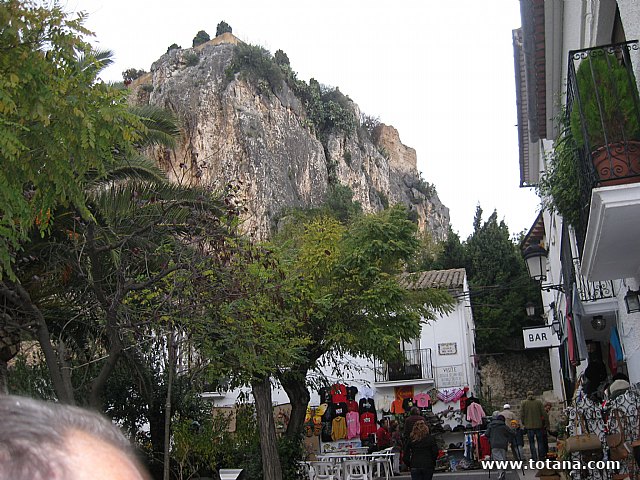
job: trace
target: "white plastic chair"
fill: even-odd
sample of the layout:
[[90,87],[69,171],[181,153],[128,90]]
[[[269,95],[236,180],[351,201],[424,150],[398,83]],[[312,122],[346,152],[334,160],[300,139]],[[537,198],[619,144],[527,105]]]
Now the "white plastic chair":
[[310,480],[341,480],[336,474],[335,469],[333,463],[325,461],[315,461],[309,463],[309,476]]
[[348,460],[343,463],[345,474],[344,480],[372,480],[372,473],[370,463],[364,460]]
[[374,471],[376,476],[377,477],[383,477],[387,480],[393,475],[393,470],[391,461],[392,457],[391,452],[388,454],[375,456],[370,460],[372,471],[372,475]]

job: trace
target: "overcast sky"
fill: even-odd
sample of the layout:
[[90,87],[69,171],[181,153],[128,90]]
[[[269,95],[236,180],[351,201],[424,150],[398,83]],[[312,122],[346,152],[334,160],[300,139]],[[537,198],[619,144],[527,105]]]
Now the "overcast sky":
[[230,0],[226,2],[211,0],[156,1],[128,0],[67,0],[66,10],[88,12],[87,27],[94,31],[99,47],[113,50],[116,63],[104,72],[104,80],[122,81],[121,72],[131,67],[148,70],[173,42],[186,48],[200,29],[214,36],[219,21],[226,21],[240,40],[263,46],[273,53],[279,48],[288,54],[292,67],[301,79],[315,78],[322,84],[338,87],[360,106],[361,110],[398,129],[402,143],[417,150],[418,167],[427,181],[435,185],[441,200],[450,210],[452,228],[465,240],[471,232],[476,205],[482,205],[485,220],[495,208],[508,225],[512,234],[529,228],[535,219],[540,201],[532,190],[519,188],[519,180],[514,71],[511,30],[520,26],[518,0],[464,0],[434,1],[325,0],[320,2],[281,0]]

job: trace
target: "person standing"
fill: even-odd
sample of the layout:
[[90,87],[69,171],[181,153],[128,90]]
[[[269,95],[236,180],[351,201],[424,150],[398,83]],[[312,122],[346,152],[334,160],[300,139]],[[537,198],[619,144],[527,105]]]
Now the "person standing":
[[376,450],[378,451],[382,450],[391,446],[391,434],[389,424],[389,419],[384,418],[379,421],[379,427],[376,433]]
[[506,403],[503,406],[503,410],[498,414],[502,415],[505,419],[505,423],[509,426],[511,425],[511,421],[513,420],[517,420],[515,413],[511,410],[511,408],[510,404]]
[[545,449],[543,435],[545,412],[542,402],[534,397],[533,391],[528,391],[526,400],[522,401],[520,414],[521,416],[521,423],[526,430],[531,452],[532,459],[535,461],[539,459],[543,460],[547,453]]
[[[485,434],[489,440],[491,447],[491,453],[493,461],[506,461],[507,446],[514,440],[514,432],[505,423],[505,417],[499,413],[490,423]],[[506,469],[501,469],[497,480],[504,480],[506,476]]]
[[425,421],[425,419],[420,413],[420,409],[417,407],[412,407],[410,411],[410,415],[405,418],[403,426],[403,436],[405,441],[407,441],[410,435],[415,424],[419,421]]
[[404,448],[404,463],[410,468],[411,480],[431,480],[434,474],[436,462],[438,454],[438,448],[435,439],[430,433],[429,429],[423,418],[415,423]]

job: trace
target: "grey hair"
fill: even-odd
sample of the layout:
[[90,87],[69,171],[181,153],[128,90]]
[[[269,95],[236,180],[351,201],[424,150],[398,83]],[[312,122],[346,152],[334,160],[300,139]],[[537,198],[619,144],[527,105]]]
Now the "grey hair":
[[138,464],[129,441],[116,426],[96,412],[72,406],[36,400],[30,398],[8,395],[0,395],[0,480],[48,480],[73,478],[66,463],[66,458],[68,454],[66,444],[70,435],[74,432],[84,432],[114,447]]

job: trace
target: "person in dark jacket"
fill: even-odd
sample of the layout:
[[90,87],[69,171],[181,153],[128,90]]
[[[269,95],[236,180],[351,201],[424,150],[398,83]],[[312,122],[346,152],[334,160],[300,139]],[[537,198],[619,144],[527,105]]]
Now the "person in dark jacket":
[[411,480],[431,480],[434,474],[436,462],[438,454],[438,448],[434,437],[430,435],[429,428],[424,420],[419,420],[414,425],[408,440],[405,444],[404,457],[404,463],[410,468]]
[[404,420],[403,431],[403,438],[406,442],[409,437],[416,422],[421,421],[425,421],[425,419],[420,413],[420,409],[417,407],[412,407],[410,410],[410,415]]
[[[488,438],[491,446],[491,451],[492,459],[498,461],[505,461],[506,459],[507,448],[510,442],[513,441],[515,436],[513,430],[505,424],[505,417],[499,414],[492,420],[488,426],[485,434]],[[498,480],[504,480],[506,475],[506,470],[501,470],[498,476]]]

